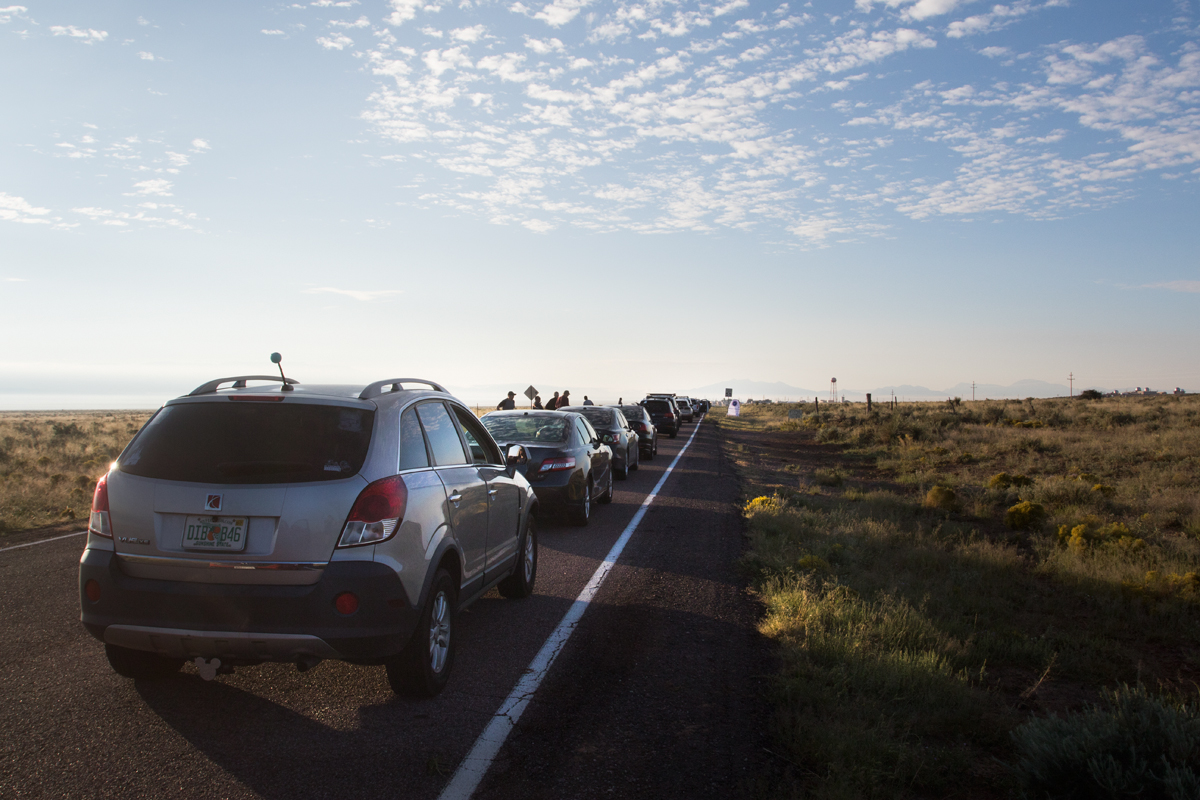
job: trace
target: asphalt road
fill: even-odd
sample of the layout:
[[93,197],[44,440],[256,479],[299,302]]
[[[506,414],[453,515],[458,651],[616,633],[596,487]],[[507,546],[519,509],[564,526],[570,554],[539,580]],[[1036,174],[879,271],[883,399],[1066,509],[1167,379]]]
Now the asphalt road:
[[[190,665],[170,680],[136,682],[114,675],[100,646],[79,625],[76,576],[82,536],[0,553],[0,797],[427,798],[434,800],[692,431],[689,424],[676,440],[662,439],[659,456],[619,483],[613,504],[597,507],[590,526],[580,529],[555,520],[542,523],[538,582],[534,597],[514,602],[491,592],[459,617],[457,662],[449,686],[438,698],[422,701],[394,697],[381,669],[326,662],[304,674],[285,664],[250,667],[205,683]],[[755,613],[732,569],[742,546],[734,480],[718,475],[714,428],[705,424],[664,486],[475,794],[477,798],[733,797],[758,795],[772,770],[763,687],[772,667],[770,650],[754,629]]]

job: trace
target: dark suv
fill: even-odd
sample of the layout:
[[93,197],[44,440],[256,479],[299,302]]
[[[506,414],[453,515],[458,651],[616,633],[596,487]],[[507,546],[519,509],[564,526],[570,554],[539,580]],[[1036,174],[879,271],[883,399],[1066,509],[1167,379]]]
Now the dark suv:
[[658,431],[667,433],[670,438],[675,438],[682,423],[682,415],[672,399],[668,397],[649,397],[638,404],[645,408]]
[[[530,595],[537,569],[536,496],[515,465],[526,456],[521,446],[504,454],[472,412],[435,382],[391,378],[365,386],[304,385],[287,378],[245,376],[215,380],[165,404],[141,429],[96,487],[79,577],[82,623],[104,645],[111,667],[122,676],[143,678],[167,675],[192,660],[206,680],[237,665],[288,661],[304,671],[324,658],[385,667],[390,685],[399,693],[431,696],[445,687],[455,657],[457,612],[495,585],[506,598]],[[252,381],[275,381],[274,386],[247,386]]]

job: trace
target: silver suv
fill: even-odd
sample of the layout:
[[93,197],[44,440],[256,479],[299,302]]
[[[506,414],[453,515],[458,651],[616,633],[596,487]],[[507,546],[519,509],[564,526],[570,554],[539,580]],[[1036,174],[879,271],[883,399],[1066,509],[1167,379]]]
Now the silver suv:
[[[214,380],[164,405],[138,433],[96,487],[79,580],[83,625],[104,644],[111,667],[121,675],[142,679],[170,674],[192,659],[207,680],[238,665],[288,661],[304,671],[325,658],[384,667],[395,692],[431,697],[445,686],[454,660],[456,612],[495,586],[507,598],[530,595],[537,572],[536,496],[516,466],[526,455],[518,445],[504,455],[473,413],[438,384],[418,379],[388,379],[365,386],[303,385],[284,377],[246,376]],[[274,381],[275,385],[248,386],[247,381]]]

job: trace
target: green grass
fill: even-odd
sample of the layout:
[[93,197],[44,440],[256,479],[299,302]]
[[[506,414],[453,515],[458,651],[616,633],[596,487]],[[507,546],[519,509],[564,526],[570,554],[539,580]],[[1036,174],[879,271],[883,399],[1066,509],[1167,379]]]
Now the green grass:
[[[726,455],[744,484],[749,541],[744,563],[766,607],[761,630],[779,643],[785,667],[776,680],[779,745],[799,768],[797,793],[807,797],[1005,796],[1018,790],[1012,732],[1030,718],[1079,709],[1099,700],[1105,687],[1142,683],[1154,691],[1195,693],[1200,557],[1190,528],[1196,510],[1180,498],[1178,477],[1198,469],[1197,402],[1166,400],[902,405],[895,413],[867,413],[864,406],[824,406],[798,423],[785,419],[789,406],[746,406],[740,419],[713,415],[724,434]],[[1004,520],[1019,503],[1044,508],[1011,527]]]

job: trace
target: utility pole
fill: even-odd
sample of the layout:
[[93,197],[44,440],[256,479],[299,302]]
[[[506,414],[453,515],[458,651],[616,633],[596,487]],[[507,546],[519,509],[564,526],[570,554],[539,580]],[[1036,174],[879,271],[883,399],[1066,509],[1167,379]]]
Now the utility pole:
[[1069,373],[1070,391],[1070,395],[1073,399],[1073,372]]

